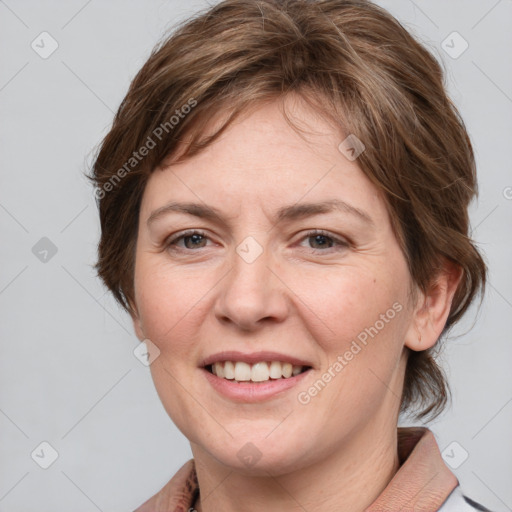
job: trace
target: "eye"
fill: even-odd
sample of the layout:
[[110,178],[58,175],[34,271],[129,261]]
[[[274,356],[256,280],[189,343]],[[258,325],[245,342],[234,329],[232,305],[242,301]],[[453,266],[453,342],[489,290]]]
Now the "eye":
[[343,247],[348,247],[349,243],[330,234],[322,230],[314,230],[309,232],[308,232],[302,240],[312,241],[312,244],[318,246],[312,248],[321,252],[328,252],[324,249],[330,249],[334,246]]
[[[174,250],[176,246],[179,250],[188,249],[192,249],[192,250],[205,247],[205,243],[208,238],[204,232],[196,230],[189,230],[175,236],[171,237],[165,241],[165,247]],[[178,246],[178,242],[181,242],[182,240],[184,244],[184,247]]]
[[[198,230],[189,230],[170,237],[164,242],[165,248],[172,250],[185,251],[205,248],[209,239],[205,232]],[[331,249],[336,246],[341,247],[349,247],[349,243],[322,230],[312,230],[305,235],[301,240],[308,240],[315,246],[310,247],[316,251],[324,252],[328,252],[327,249]],[[183,245],[179,244],[183,241]]]

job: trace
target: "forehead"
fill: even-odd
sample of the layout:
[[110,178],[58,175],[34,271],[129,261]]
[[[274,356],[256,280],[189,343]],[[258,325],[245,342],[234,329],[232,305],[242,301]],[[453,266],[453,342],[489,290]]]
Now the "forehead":
[[[148,181],[144,195],[141,214],[148,218],[154,210],[172,201],[204,202],[234,215],[233,207],[238,210],[246,208],[276,209],[284,205],[301,202],[315,202],[339,199],[372,213],[372,217],[381,217],[386,211],[379,192],[362,171],[356,160],[350,161],[338,147],[347,137],[341,131],[325,120],[307,104],[293,99],[286,103],[286,112],[296,126],[304,131],[301,136],[284,118],[278,102],[267,103],[252,110],[230,124],[217,140],[197,154],[178,164],[171,158],[152,173]],[[211,126],[216,126],[213,118]]]

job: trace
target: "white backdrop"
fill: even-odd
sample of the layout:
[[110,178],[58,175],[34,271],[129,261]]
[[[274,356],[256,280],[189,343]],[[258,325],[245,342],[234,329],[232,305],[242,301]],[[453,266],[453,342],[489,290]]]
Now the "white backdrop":
[[[191,454],[188,443],[167,416],[154,390],[149,371],[132,354],[138,343],[129,320],[102,287],[93,270],[100,227],[92,190],[82,175],[90,163],[92,151],[106,132],[131,80],[165,30],[208,4],[201,0],[98,1],[0,0],[0,222],[2,238],[0,245],[0,511],[131,511],[162,487]],[[463,335],[448,342],[444,357],[454,393],[453,405],[431,427],[466,494],[496,511],[512,510],[512,336],[512,241],[512,176],[509,152],[512,145],[512,0],[389,0],[380,2],[421,38],[444,62],[449,90],[467,125],[476,150],[481,196],[471,209],[472,231],[490,266],[490,284],[479,315],[474,307],[456,333]]]

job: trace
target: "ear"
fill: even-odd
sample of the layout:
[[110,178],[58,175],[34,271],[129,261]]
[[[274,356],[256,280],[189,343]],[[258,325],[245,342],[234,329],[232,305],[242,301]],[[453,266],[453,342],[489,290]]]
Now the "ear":
[[405,346],[415,351],[421,351],[433,347],[437,341],[443,330],[449,315],[453,298],[462,277],[462,268],[458,265],[444,258],[444,260],[442,268],[429,287],[427,293],[420,293],[411,324],[406,336]]
[[130,311],[130,315],[132,319],[134,330],[138,339],[142,342],[146,337],[143,332],[142,322],[141,322],[137,307],[133,302],[129,301]]

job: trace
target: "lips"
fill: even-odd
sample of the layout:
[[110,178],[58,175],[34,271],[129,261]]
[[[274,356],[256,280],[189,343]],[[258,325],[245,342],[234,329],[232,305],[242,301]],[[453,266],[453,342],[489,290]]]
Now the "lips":
[[234,402],[241,403],[255,403],[282,398],[283,399],[293,399],[293,395],[289,395],[292,389],[298,385],[311,375],[312,370],[310,369],[294,376],[261,382],[251,382],[253,381],[239,382],[219,377],[210,372],[205,368],[201,368],[200,373],[206,381],[218,394]]
[[[206,357],[200,364],[201,373],[214,390],[224,397],[239,403],[254,403],[273,399],[279,397],[296,386],[311,374],[313,366],[310,361],[274,351],[264,351],[245,353],[238,351],[222,351]],[[237,366],[256,366],[267,366],[267,362],[273,376],[277,366],[283,369],[284,376],[274,379],[269,375],[260,373],[255,376],[257,382],[253,381],[252,368],[251,369],[251,380],[247,380],[249,374],[240,375],[242,381],[213,373],[218,369],[226,370],[226,365],[234,366],[237,372]],[[297,369],[300,366],[300,373],[293,372],[293,368]],[[228,377],[236,377],[235,373]]]

